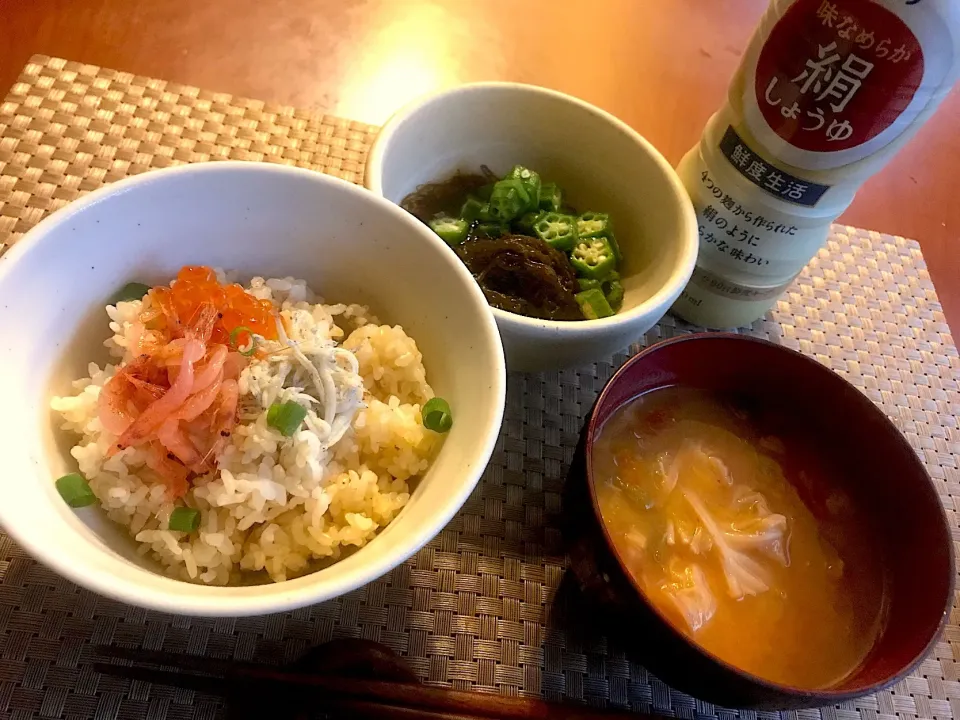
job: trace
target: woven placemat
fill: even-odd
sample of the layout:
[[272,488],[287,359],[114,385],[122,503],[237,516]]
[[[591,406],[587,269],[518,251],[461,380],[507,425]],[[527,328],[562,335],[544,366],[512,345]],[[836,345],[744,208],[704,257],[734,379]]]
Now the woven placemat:
[[[285,614],[247,619],[206,619],[168,616],[104,600],[52,574],[0,533],[0,717],[205,719],[219,714],[220,701],[197,693],[101,677],[90,668],[93,644],[109,643],[269,662],[291,661],[309,646],[337,637],[361,637],[380,641],[402,654],[422,680],[451,687],[611,704],[693,718],[774,717],[778,714],[720,709],[670,689],[627,658],[612,640],[567,634],[556,598],[566,569],[557,528],[563,479],[583,419],[599,389],[626,355],[590,367],[542,375],[511,375],[503,430],[491,462],[476,492],[446,529],[410,561],[367,587],[331,602]],[[375,128],[346,120],[38,55],[32,59],[0,109],[0,244],[13,244],[44,215],[105,182],[170,164],[228,158],[295,164],[358,181]],[[769,317],[745,331],[812,355],[859,387],[891,417],[920,454],[957,530],[956,498],[960,498],[959,360],[917,242],[837,225],[825,249],[809,265]],[[945,637],[915,674],[888,691],[837,707],[783,714],[808,720],[864,720],[960,717],[960,686],[956,654],[960,649],[960,614],[955,611]],[[695,329],[667,317],[633,348]]]

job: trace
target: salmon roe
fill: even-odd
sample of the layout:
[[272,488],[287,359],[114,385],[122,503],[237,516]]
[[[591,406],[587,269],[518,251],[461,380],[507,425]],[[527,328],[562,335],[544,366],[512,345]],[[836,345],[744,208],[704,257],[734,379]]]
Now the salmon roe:
[[[170,288],[155,288],[153,292],[161,292],[169,299],[181,323],[189,323],[190,319],[196,316],[201,305],[211,303],[217,310],[219,315],[211,336],[212,342],[226,344],[230,339],[230,335],[237,327],[247,327],[254,333],[272,340],[277,339],[276,314],[272,301],[258,299],[247,292],[238,284],[220,284],[212,268],[204,266],[183,266]],[[245,336],[238,341],[246,342]]]

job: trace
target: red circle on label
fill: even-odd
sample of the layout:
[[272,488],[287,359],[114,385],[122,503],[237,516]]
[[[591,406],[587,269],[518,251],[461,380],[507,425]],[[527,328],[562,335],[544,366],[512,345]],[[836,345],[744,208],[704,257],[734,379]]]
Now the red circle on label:
[[756,96],[762,115],[775,133],[796,148],[817,152],[832,152],[854,148],[872,139],[891,126],[909,105],[921,83],[924,67],[922,48],[910,28],[893,12],[870,0],[798,0],[773,28],[759,55],[755,83]]

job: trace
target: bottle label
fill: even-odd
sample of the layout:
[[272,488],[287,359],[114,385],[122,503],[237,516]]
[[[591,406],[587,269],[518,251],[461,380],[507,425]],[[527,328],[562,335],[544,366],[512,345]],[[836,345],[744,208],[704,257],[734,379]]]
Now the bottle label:
[[746,179],[773,197],[800,206],[813,207],[830,187],[799,178],[775,167],[753,151],[737,133],[731,125],[726,131],[719,144],[719,150],[732,166]]
[[[745,117],[749,128],[776,157],[790,165],[813,170],[832,168],[860,160],[886,145],[906,130],[930,99],[929,85],[940,81],[952,59],[952,47],[942,27],[937,28],[932,14],[916,4],[893,11],[888,0],[796,0],[773,26],[758,52],[745,88]],[[932,50],[951,54],[951,58],[927,57]]]
[[725,159],[710,168],[699,151],[693,150],[677,167],[682,180],[690,195],[698,219],[699,254],[704,263],[727,279],[748,287],[767,287],[789,281],[825,241],[830,222],[820,217],[807,218],[799,216],[788,206],[779,207],[775,204],[757,203],[753,192],[746,192],[742,184],[736,181],[731,167]]
[[794,277],[774,287],[750,287],[723,277],[698,265],[693,272],[690,283],[712,293],[729,299],[748,302],[769,300],[780,296],[791,284]]

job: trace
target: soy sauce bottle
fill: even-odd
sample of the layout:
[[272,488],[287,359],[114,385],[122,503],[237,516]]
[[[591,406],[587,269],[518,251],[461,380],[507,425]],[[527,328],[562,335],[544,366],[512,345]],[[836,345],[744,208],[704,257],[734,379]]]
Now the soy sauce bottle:
[[766,313],[826,240],[833,221],[847,208],[864,181],[883,167],[931,116],[960,75],[960,0],[772,0],[752,39],[731,84],[726,104],[709,120],[700,142],[682,160],[677,169],[694,203],[699,223],[700,249],[696,270],[672,311],[686,320],[709,327],[731,327],[749,324]]

